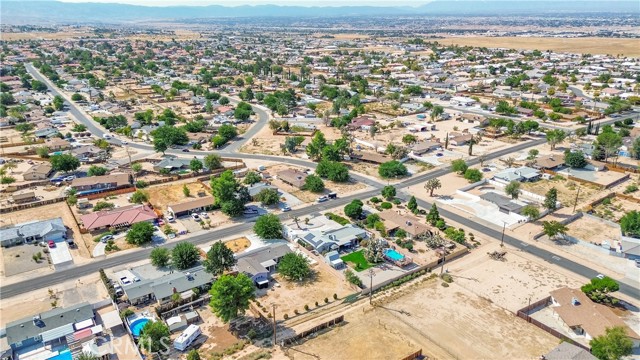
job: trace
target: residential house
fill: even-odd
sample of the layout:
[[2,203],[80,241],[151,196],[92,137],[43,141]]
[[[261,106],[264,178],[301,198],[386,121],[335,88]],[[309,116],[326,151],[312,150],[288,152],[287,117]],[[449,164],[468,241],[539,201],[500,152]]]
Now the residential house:
[[367,130],[372,126],[375,124],[375,120],[371,118],[362,116],[361,117],[357,117],[351,120],[353,121],[346,126],[350,130]]
[[456,146],[462,146],[466,144],[473,139],[473,135],[468,133],[450,133],[448,139],[449,137],[449,144]]
[[326,263],[333,267],[335,269],[340,269],[344,267],[344,262],[340,257],[338,251],[333,250],[335,251],[330,251],[326,253],[324,258]]
[[183,202],[171,204],[167,205],[167,212],[171,214],[175,218],[176,218],[193,213],[196,213],[200,211],[204,211],[209,208],[214,204],[214,200],[213,196],[205,196]]
[[551,298],[551,308],[554,313],[554,317],[560,321],[566,331],[580,338],[583,338],[587,342],[599,336],[604,335],[607,328],[619,326],[624,328],[627,335],[636,349],[640,347],[640,336],[634,331],[609,308],[603,305],[595,303],[579,289],[573,289],[564,287],[550,292]]
[[309,246],[319,252],[325,252],[331,250],[346,249],[354,247],[361,239],[365,239],[369,237],[367,231],[352,224],[348,224],[341,227],[322,231],[317,230],[313,230],[295,236],[294,241],[302,243]]
[[44,163],[35,164],[28,169],[23,173],[23,179],[26,181],[31,181],[44,180],[48,178],[52,174],[53,170],[52,165],[48,162],[42,162]]
[[67,230],[61,218],[58,217],[53,219],[28,222],[6,227],[0,229],[0,246],[5,247],[13,246],[18,244],[52,240],[55,241],[65,239]]
[[594,356],[588,351],[581,347],[577,346],[563,340],[559,345],[546,354],[541,356],[539,360],[598,360],[598,358]]
[[80,221],[83,227],[89,231],[93,231],[110,228],[119,228],[128,227],[139,222],[153,222],[158,216],[148,205],[130,205],[111,210],[99,211],[80,216]]
[[430,151],[439,149],[443,146],[438,142],[430,141],[423,141],[417,143],[413,145],[412,150],[413,154],[416,155],[421,155],[426,153]]
[[153,169],[158,172],[160,172],[163,170],[172,172],[174,171],[185,170],[190,168],[191,159],[185,158],[181,158],[170,156],[165,156],[161,161],[153,165]]
[[487,192],[480,195],[480,198],[484,200],[494,204],[498,207],[499,211],[508,214],[514,213],[519,214],[523,207],[523,206],[518,204],[514,202],[509,198],[503,195],[493,192]]
[[276,189],[277,191],[277,188],[268,184],[261,182],[260,182],[247,187],[249,194],[254,201],[256,201],[257,195],[262,191],[268,189]]
[[285,170],[279,171],[276,175],[278,179],[285,183],[289,185],[297,188],[301,188],[304,186],[307,175],[306,173],[299,170],[293,169],[287,169]]
[[189,269],[183,272],[174,272],[167,274],[155,279],[146,279],[123,286],[123,290],[132,305],[144,304],[152,301],[156,301],[160,305],[170,302],[174,294],[180,294],[180,298],[187,299],[193,295],[192,289],[196,289],[205,290],[213,283],[214,279],[213,275],[205,271],[201,268]]
[[281,244],[272,244],[253,250],[236,255],[237,262],[236,267],[238,271],[249,276],[258,288],[264,288],[268,287],[269,281],[269,276],[276,271],[277,266],[281,259],[287,254],[292,252],[287,244],[279,243]]
[[360,151],[355,149],[350,156],[352,159],[369,163],[374,164],[382,164],[389,161],[393,160],[393,159],[384,155],[376,153]]
[[50,138],[57,135],[59,132],[57,128],[49,127],[48,127],[41,129],[37,130],[33,133],[36,138],[42,138],[40,139]]
[[432,233],[431,232],[430,228],[417,217],[409,213],[404,211],[388,209],[381,212],[379,215],[384,224],[386,230],[389,234],[393,234],[401,229],[407,234],[407,238],[413,238]]
[[494,175],[493,179],[500,182],[507,183],[512,181],[527,182],[536,181],[540,179],[541,173],[536,169],[524,166],[516,168],[508,168]]
[[55,137],[50,139],[46,140],[44,146],[48,148],[51,151],[60,151],[65,150],[70,148],[70,144],[69,141]]
[[537,158],[536,157],[534,168],[538,169],[551,170],[556,170],[560,167],[564,165],[564,159],[562,156],[554,155],[549,155]]
[[130,174],[119,173],[121,174],[111,174],[107,175],[77,178],[72,181],[71,186],[73,188],[79,192],[79,194],[97,192],[105,190],[113,190],[127,186],[131,184]]
[[86,302],[76,305],[65,308],[57,308],[15,321],[9,322],[6,326],[6,337],[9,345],[14,353],[27,348],[32,348],[39,351],[40,358],[44,359],[53,358],[59,358],[58,351],[53,349],[66,344],[66,338],[70,336],[72,337],[80,331],[86,329],[90,329],[91,333],[103,331],[101,326],[96,326],[94,313],[92,305]]
[[96,146],[92,145],[83,145],[85,146],[76,147],[71,150],[71,154],[77,158],[82,162],[89,162],[98,159],[104,158],[106,151]]
[[17,192],[12,194],[11,197],[12,202],[18,204],[26,203],[36,201],[37,199],[35,192],[31,191],[27,191],[29,192]]

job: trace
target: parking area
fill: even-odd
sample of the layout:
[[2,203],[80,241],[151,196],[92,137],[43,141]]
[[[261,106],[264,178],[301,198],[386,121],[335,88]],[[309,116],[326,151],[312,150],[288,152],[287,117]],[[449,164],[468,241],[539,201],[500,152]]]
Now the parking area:
[[65,240],[61,240],[56,242],[55,241],[55,246],[49,249],[51,261],[53,265],[57,268],[70,265],[73,263],[73,259],[69,250],[69,246]]

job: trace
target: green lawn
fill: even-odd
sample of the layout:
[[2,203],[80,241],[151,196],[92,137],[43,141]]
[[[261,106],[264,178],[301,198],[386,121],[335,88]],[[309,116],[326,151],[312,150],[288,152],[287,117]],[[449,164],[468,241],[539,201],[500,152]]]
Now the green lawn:
[[353,264],[353,269],[359,272],[367,269],[374,266],[368,262],[362,252],[362,250],[355,252],[351,253],[340,258],[345,262]]

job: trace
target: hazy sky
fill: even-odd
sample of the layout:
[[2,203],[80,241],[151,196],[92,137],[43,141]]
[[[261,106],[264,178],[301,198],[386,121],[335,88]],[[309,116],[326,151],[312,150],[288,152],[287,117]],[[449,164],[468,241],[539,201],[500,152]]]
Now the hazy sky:
[[223,5],[227,6],[250,5],[268,4],[283,5],[315,6],[334,6],[357,5],[384,6],[418,6],[430,2],[430,0],[331,0],[59,0],[66,2],[99,2],[122,3],[139,5],[156,6],[196,5]]

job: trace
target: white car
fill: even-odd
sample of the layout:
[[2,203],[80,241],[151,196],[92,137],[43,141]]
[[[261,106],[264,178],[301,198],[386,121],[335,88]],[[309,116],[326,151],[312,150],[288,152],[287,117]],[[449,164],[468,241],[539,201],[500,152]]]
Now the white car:
[[200,221],[200,218],[198,214],[194,213],[192,214],[191,215],[192,219],[195,221]]
[[207,213],[206,212],[202,212],[199,214],[201,218],[206,219],[210,218],[209,217]]
[[172,215],[168,214],[165,217],[165,218],[167,221],[168,222],[174,222],[175,220],[175,219]]

